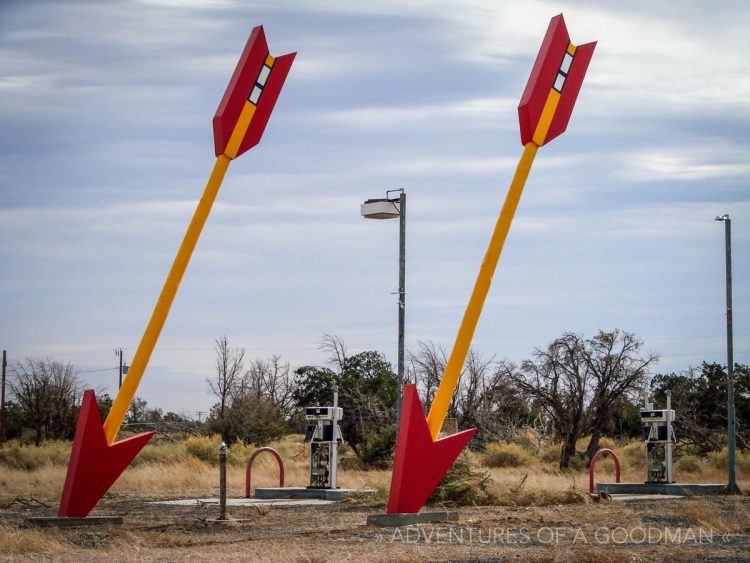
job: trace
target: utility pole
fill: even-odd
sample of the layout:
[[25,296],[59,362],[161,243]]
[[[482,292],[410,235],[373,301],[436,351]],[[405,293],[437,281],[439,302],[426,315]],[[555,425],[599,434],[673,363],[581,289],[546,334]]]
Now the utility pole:
[[120,358],[119,359],[119,378],[118,389],[122,386],[123,366],[123,361],[122,356],[123,352],[121,348],[115,350],[115,355]]
[[725,230],[726,274],[726,315],[727,337],[727,404],[728,456],[727,460],[728,482],[726,489],[727,494],[742,494],[736,480],[736,426],[734,393],[733,354],[732,284],[731,261],[731,220],[728,214],[716,217],[716,221],[724,222]]
[[5,440],[6,433],[5,410],[5,401],[6,375],[7,357],[6,350],[3,350],[2,361],[2,383],[1,388],[2,388],[0,400],[0,448],[2,448]]

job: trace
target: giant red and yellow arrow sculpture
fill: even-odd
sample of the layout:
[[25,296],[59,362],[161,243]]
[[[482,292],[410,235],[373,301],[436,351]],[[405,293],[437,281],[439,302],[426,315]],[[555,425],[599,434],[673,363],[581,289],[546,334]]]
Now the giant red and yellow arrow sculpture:
[[414,513],[419,511],[474,433],[473,429],[438,439],[480,316],[506,238],[532,164],[538,149],[565,131],[595,47],[595,42],[577,46],[571,44],[562,13],[551,20],[518,108],[522,144],[524,149],[499,216],[443,375],[426,420],[414,385],[407,385],[405,389],[387,513]]
[[117,442],[116,438],[151,356],[202,230],[205,224],[230,162],[259,143],[296,54],[292,53],[275,58],[270,55],[262,26],[253,29],[213,120],[216,161],[209,179],[174,261],[126,377],[103,425],[93,390],[86,391],[83,398],[58,514],[62,517],[85,517],[150,439],[154,432],[145,433]]

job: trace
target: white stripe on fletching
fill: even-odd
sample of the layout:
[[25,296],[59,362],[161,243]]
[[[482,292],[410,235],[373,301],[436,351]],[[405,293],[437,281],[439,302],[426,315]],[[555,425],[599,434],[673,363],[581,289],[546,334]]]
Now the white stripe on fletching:
[[259,86],[264,86],[267,79],[271,71],[271,68],[265,65],[264,65],[261,70],[261,71],[257,80],[257,84],[261,85]]
[[566,78],[562,73],[558,73],[553,88],[559,92],[561,92],[562,89]]
[[566,52],[562,63],[560,69],[563,73],[567,75],[569,72],[570,67],[573,60],[573,58],[570,54]]

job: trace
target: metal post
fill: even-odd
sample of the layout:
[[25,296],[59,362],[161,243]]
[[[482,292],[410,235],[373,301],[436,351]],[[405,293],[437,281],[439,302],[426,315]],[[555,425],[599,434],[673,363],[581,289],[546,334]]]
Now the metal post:
[[[376,219],[391,219],[399,216],[399,273],[398,300],[399,315],[398,320],[398,352],[396,423],[398,429],[400,421],[400,415],[403,391],[403,384],[405,368],[404,363],[405,306],[406,291],[405,286],[405,249],[406,227],[406,194],[403,188],[387,190],[385,199],[377,199],[367,200],[361,207],[361,213],[365,218]],[[394,192],[400,192],[399,198],[390,199],[390,194]]]
[[672,456],[672,450],[673,446],[672,439],[672,428],[671,405],[671,390],[666,390],[666,415],[667,437],[667,442],[665,446],[666,479],[667,483],[673,483],[674,481],[673,477]]
[[121,349],[115,351],[116,355],[119,357],[119,379],[118,390],[122,385],[123,366],[122,353],[122,349],[120,348]]
[[2,388],[0,400],[0,448],[2,448],[5,440],[6,433],[5,410],[5,398],[6,376],[7,357],[6,350],[3,350],[2,361],[2,383],[1,388]]
[[332,439],[330,459],[330,464],[331,468],[330,473],[330,484],[332,489],[337,489],[337,458],[338,436],[338,385],[333,385],[333,418],[332,422],[333,426],[332,431]]
[[736,481],[736,427],[734,398],[733,353],[732,306],[731,245],[731,220],[728,214],[715,218],[725,223],[726,274],[726,314],[727,336],[727,405],[728,453],[727,465],[728,475],[728,483],[725,491],[730,494],[742,494]]
[[219,447],[219,458],[220,480],[220,514],[217,520],[227,520],[228,518],[226,512],[226,467],[227,447],[226,443],[222,442]]
[[396,423],[398,429],[400,421],[400,415],[403,392],[404,368],[404,346],[405,324],[405,300],[406,296],[405,281],[405,251],[406,221],[406,193],[402,190],[400,195],[399,204],[400,235],[399,238],[399,305],[398,348],[398,362],[397,403]]

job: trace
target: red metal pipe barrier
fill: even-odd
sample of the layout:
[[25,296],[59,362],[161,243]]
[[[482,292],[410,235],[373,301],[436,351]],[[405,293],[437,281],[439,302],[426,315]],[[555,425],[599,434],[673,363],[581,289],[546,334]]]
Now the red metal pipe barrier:
[[617,454],[612,450],[608,448],[602,448],[595,453],[590,463],[589,470],[589,492],[594,493],[594,469],[597,461],[603,454],[610,454],[613,458],[615,462],[615,469],[616,483],[620,483],[620,463]]
[[263,447],[254,451],[250,457],[247,464],[246,471],[245,498],[251,498],[251,474],[252,464],[255,458],[261,453],[265,451],[270,452],[277,460],[279,467],[279,487],[284,487],[284,478],[285,474],[283,461],[280,455],[275,449],[268,447]]

